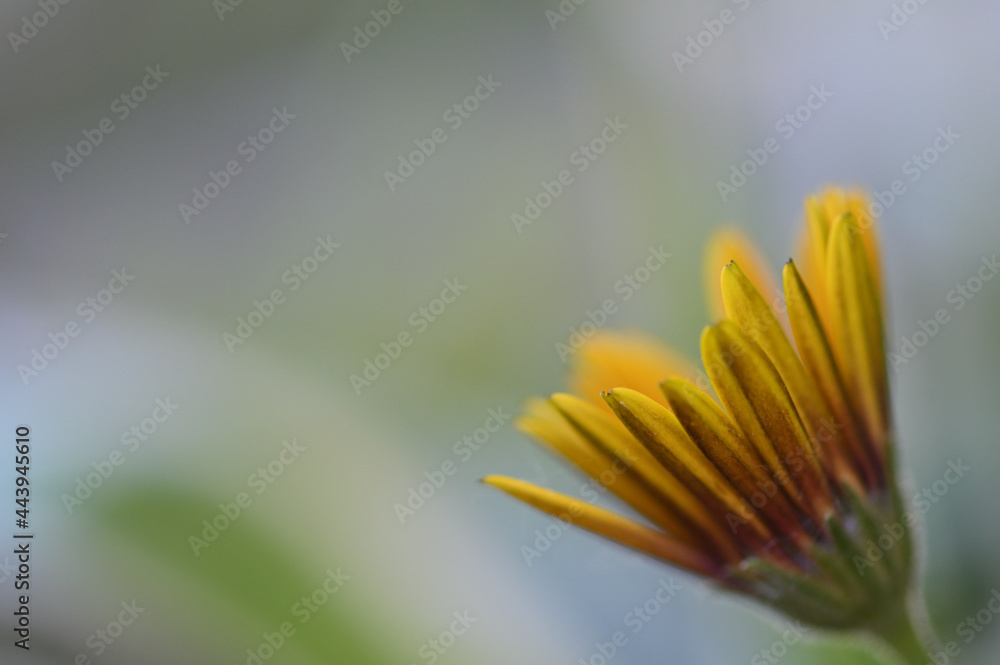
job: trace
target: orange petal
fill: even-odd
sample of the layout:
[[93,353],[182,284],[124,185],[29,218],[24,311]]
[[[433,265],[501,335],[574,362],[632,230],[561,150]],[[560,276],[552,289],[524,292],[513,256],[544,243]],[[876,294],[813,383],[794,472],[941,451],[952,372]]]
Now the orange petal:
[[578,352],[569,383],[572,392],[606,408],[599,394],[617,386],[626,386],[644,393],[655,399],[663,399],[657,387],[659,382],[672,375],[693,375],[694,368],[688,361],[654,338],[638,332],[614,332],[602,330],[595,334]]

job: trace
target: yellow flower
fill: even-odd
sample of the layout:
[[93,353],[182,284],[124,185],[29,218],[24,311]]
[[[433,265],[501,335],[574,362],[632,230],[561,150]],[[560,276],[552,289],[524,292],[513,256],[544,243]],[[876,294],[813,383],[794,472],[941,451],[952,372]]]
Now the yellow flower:
[[684,569],[822,628],[866,630],[886,639],[915,663],[921,656],[920,644],[905,609],[913,584],[912,542],[896,483],[884,344],[881,274],[875,228],[864,194],[831,188],[807,200],[800,269],[792,260],[782,270],[783,291],[772,286],[764,263],[749,241],[731,229],[718,234],[708,246],[709,304],[720,321],[706,328],[701,337],[702,374],[656,341],[637,333],[600,332],[580,351],[570,381],[572,392],[530,401],[518,427],[607,488],[644,518],[641,522],[586,502],[511,478],[490,475],[483,481],[553,516]]

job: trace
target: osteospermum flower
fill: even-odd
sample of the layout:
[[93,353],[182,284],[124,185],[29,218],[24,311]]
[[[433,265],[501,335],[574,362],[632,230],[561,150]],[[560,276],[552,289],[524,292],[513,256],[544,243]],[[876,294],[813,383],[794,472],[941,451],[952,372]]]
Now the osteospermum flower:
[[580,352],[571,379],[572,392],[530,401],[519,428],[566,459],[633,508],[644,520],[632,519],[584,501],[511,478],[490,475],[484,481],[553,516],[708,579],[727,590],[753,598],[815,627],[864,631],[883,639],[909,662],[924,663],[933,637],[926,630],[915,591],[911,516],[904,512],[896,478],[884,347],[883,296],[876,234],[865,195],[833,189],[807,200],[800,269],[791,259],[783,268],[783,291],[772,286],[761,257],[740,233],[726,230],[714,237],[706,256],[712,284],[708,302],[720,320],[705,329],[701,337],[702,373],[654,340],[635,333],[598,333]]

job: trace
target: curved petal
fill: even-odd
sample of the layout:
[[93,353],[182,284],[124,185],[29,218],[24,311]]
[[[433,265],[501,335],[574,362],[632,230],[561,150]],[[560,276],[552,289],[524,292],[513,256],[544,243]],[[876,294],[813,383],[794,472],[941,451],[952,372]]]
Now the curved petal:
[[804,513],[819,527],[833,508],[832,497],[824,474],[789,394],[776,369],[758,345],[741,332],[735,323],[725,320],[706,329],[702,337],[702,351],[707,372],[726,409],[772,471],[783,481],[781,485]]
[[[675,378],[662,383],[661,388],[671,405],[678,421],[692,440],[726,477],[753,509],[755,513],[759,512],[776,533],[788,534],[802,546],[809,536],[801,527],[796,510],[768,472],[758,452],[742,434],[736,425],[718,404],[703,391],[683,379]],[[731,525],[735,528],[742,525],[734,520]]]
[[[673,413],[640,393],[622,388],[607,393],[605,397],[621,421],[655,458],[664,467],[684,483],[714,515],[716,520],[729,526],[732,538],[740,542],[750,551],[760,550],[773,540],[775,535],[723,474],[689,438]],[[750,528],[742,531],[733,527],[742,523],[748,524]]]
[[838,433],[843,425],[834,419],[823,392],[818,389],[816,383],[806,371],[802,361],[779,324],[777,318],[754,285],[734,261],[725,267],[722,274],[722,289],[727,315],[742,328],[743,333],[758,343],[777,370],[790,395],[807,434],[831,478],[848,481],[857,489],[863,487],[854,467],[848,462],[844,448],[840,445]]
[[874,218],[871,214],[869,199],[861,190],[846,190],[830,187],[817,195],[808,197],[805,206],[805,227],[800,242],[800,257],[799,266],[803,279],[811,294],[820,320],[829,328],[830,322],[830,308],[827,285],[828,272],[827,265],[829,239],[835,221],[844,214],[851,213],[857,222],[871,269],[874,283],[880,300],[882,292],[879,241]]
[[613,512],[577,499],[512,478],[494,475],[483,478],[483,482],[495,487],[520,500],[569,524],[578,526],[643,553],[705,576],[718,578],[722,566],[697,550],[666,534],[628,519]]
[[661,527],[689,543],[715,552],[717,558],[736,562],[742,556],[729,537],[720,526],[708,518],[709,513],[687,485],[657,463],[656,459],[630,434],[612,414],[572,395],[558,394],[552,396],[551,404],[582,438],[598,457],[611,462],[611,468],[614,475],[607,487],[617,494],[619,485],[624,489],[633,485],[644,493],[643,500],[628,500],[629,505]]
[[866,426],[869,435],[881,452],[888,438],[888,393],[881,303],[861,233],[852,215],[846,214],[836,220],[830,234],[827,262],[827,285],[830,308],[830,329],[832,345],[839,369],[857,412]]
[[[826,333],[815,308],[810,294],[793,262],[789,261],[784,270],[784,279],[790,322],[803,363],[817,388],[825,397],[831,409],[835,423],[841,430],[845,458],[855,466],[869,489],[884,488],[884,479],[878,461],[878,456],[867,437],[849,398]],[[835,434],[838,427],[830,427],[830,433]],[[839,443],[836,439],[831,444]]]
[[[706,542],[702,535],[686,520],[682,518],[683,512],[674,509],[674,502],[663,498],[672,488],[666,480],[657,488],[627,472],[637,458],[634,453],[620,445],[606,444],[595,446],[570,423],[549,400],[536,399],[529,402],[527,412],[517,420],[517,426],[527,434],[575,465],[585,474],[599,483],[661,528],[692,544]],[[684,502],[684,488],[675,483],[676,491],[672,497],[676,502]],[[618,423],[608,414],[609,427]],[[621,427],[621,435],[628,436]]]
[[725,317],[725,307],[719,283],[720,272],[730,261],[737,261],[749,276],[754,281],[769,300],[773,308],[776,303],[780,302],[783,296],[771,278],[767,263],[756,246],[743,232],[731,227],[726,227],[715,232],[710,238],[706,250],[704,267],[706,292],[710,315],[714,321]]

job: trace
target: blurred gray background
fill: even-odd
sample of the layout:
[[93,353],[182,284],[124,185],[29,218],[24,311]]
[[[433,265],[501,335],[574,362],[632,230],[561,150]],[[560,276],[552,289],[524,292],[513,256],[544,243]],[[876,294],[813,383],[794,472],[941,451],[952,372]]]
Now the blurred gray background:
[[[717,595],[697,580],[583,533],[568,531],[528,567],[521,553],[551,521],[476,482],[487,473],[506,473],[575,494],[584,481],[506,423],[477,449],[454,445],[483,425],[491,409],[515,414],[526,397],[561,390],[566,367],[555,350],[608,297],[622,305],[607,326],[650,330],[693,357],[706,312],[701,261],[705,237],[725,222],[755,237],[776,271],[794,250],[805,195],[838,182],[884,193],[881,226],[890,308],[890,350],[897,350],[941,307],[952,317],[912,358],[891,372],[898,434],[914,492],[933,486],[956,459],[973,468],[926,512],[926,577],[931,613],[943,639],[961,643],[963,663],[995,663],[1000,631],[988,625],[969,642],[956,631],[1000,586],[997,519],[1000,281],[986,281],[971,298],[954,295],[1000,248],[996,203],[1000,45],[1000,7],[994,2],[612,2],[470,3],[418,0],[335,3],[205,0],[165,3],[7,0],[0,7],[0,201],[0,303],[4,441],[23,423],[32,429],[32,651],[9,644],[15,579],[0,567],[4,663],[66,663],[81,655],[100,663],[253,663],[247,649],[273,663],[601,663],[598,644],[627,629],[614,663],[751,663],[781,642],[783,628],[762,612]],[[813,637],[786,647],[788,662],[868,663],[866,654]],[[614,287],[660,245],[673,256],[627,303]],[[625,628],[629,613],[673,577],[683,588],[640,631]],[[780,147],[735,190],[721,196],[719,185],[770,138]],[[251,502],[197,555],[191,543],[242,491]],[[529,225],[514,221],[559,175],[566,168],[573,178]],[[338,566],[349,579],[313,611],[293,612]],[[410,515],[397,508],[450,461],[455,471]],[[108,644],[122,604],[135,600],[145,611]],[[620,131],[600,155],[580,155],[610,121]],[[13,512],[14,468],[4,460],[0,506]],[[286,619],[297,628],[273,650]],[[281,454],[294,439],[305,451]],[[177,404],[167,417],[156,400]]]

